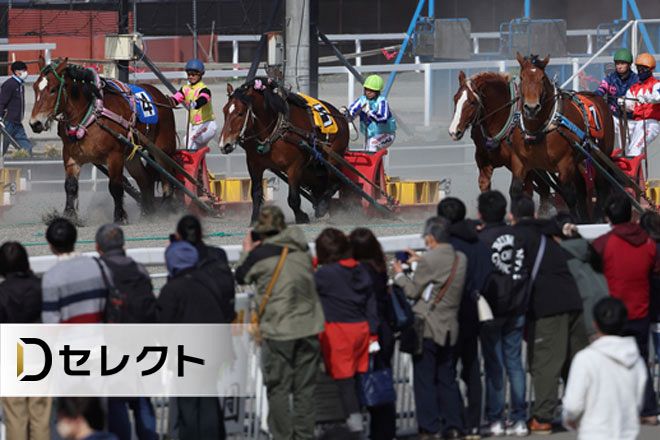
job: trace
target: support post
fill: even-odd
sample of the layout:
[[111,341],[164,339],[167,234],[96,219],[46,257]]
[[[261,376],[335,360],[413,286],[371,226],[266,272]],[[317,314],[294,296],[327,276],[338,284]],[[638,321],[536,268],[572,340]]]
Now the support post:
[[362,57],[358,54],[362,54],[361,40],[357,39],[355,41],[355,50],[356,54],[355,63],[356,66],[362,66]]
[[[129,33],[128,25],[129,13],[129,4],[128,0],[119,0],[118,5],[118,34],[125,34]],[[118,73],[118,80],[127,83],[129,80],[129,61],[117,61]]]
[[197,12],[197,0],[192,0],[192,18],[193,24],[192,22],[193,38],[193,58],[198,59],[198,35]]
[[232,58],[233,70],[238,70],[239,60],[239,41],[233,39],[232,44]]
[[428,128],[431,124],[432,106],[433,101],[432,90],[432,73],[431,66],[428,62],[423,65],[424,75],[424,126]]
[[524,18],[526,19],[530,19],[531,17],[531,0],[525,0],[524,3]]
[[355,77],[348,69],[347,72],[348,79],[347,94],[347,101],[349,104],[353,102],[355,98],[354,92],[355,88]]
[[572,83],[572,87],[574,91],[578,91],[579,87],[579,77],[578,73],[579,69],[579,62],[578,58],[572,58],[572,74],[573,78]]
[[319,96],[318,90],[319,82],[319,75],[318,71],[319,67],[319,41],[318,32],[319,10],[319,0],[309,0],[309,91],[309,95],[315,97]]
[[309,28],[310,0],[286,0],[285,41],[285,82],[288,82],[295,90],[309,95],[309,63],[310,53]]

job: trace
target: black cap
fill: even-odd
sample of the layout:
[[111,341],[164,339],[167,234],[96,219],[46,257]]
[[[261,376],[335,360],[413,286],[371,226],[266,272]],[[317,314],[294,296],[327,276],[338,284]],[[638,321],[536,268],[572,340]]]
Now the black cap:
[[18,71],[19,70],[27,70],[27,65],[22,61],[16,61],[11,64],[11,71],[14,72]]

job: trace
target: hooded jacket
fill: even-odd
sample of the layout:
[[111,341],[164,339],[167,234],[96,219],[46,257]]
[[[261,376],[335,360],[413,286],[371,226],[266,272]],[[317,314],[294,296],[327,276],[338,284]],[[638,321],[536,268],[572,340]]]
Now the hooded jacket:
[[0,323],[35,323],[41,321],[42,296],[41,280],[31,272],[27,273],[15,273],[7,274],[6,279],[0,285]]
[[351,323],[368,321],[370,334],[376,334],[378,330],[378,319],[376,298],[372,286],[372,279],[365,265],[352,259],[349,259],[321,266],[316,272],[314,276],[318,293],[322,304],[326,322],[342,322]]
[[260,322],[260,329],[264,338],[283,341],[297,339],[315,335],[324,330],[324,316],[315,285],[311,254],[303,232],[299,227],[289,226],[278,234],[267,238],[258,246],[250,252],[242,255],[235,273],[238,284],[255,284],[255,302],[258,307],[274,272],[284,246],[289,247],[289,252],[278,279],[274,287]]
[[634,223],[613,224],[611,231],[596,239],[593,243],[593,247],[603,259],[603,271],[607,279],[610,295],[623,301],[628,311],[628,319],[633,320],[647,318],[649,311],[650,277],[654,270],[656,255],[656,245],[639,225]]
[[563,421],[578,421],[578,439],[583,440],[635,440],[639,432],[639,418],[647,377],[647,370],[641,357],[634,337],[602,336],[577,354],[572,362],[563,402]]

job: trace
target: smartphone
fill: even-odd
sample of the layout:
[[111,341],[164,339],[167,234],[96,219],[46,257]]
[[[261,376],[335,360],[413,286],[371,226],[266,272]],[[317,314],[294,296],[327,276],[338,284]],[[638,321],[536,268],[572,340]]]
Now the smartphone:
[[405,251],[398,251],[396,252],[395,253],[395,258],[402,263],[404,263],[408,262],[409,258],[410,255]]
[[261,234],[258,233],[253,230],[250,231],[252,241],[255,242],[261,241],[262,239],[262,238]]

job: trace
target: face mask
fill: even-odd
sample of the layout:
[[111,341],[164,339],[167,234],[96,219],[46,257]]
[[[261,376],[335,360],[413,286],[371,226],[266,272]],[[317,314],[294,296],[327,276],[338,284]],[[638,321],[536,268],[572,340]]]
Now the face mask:
[[638,74],[639,79],[640,81],[644,81],[649,78],[652,74],[653,73],[649,70]]
[[73,438],[74,430],[74,425],[69,422],[62,420],[61,420],[57,422],[56,429],[60,437],[64,439],[68,439]]
[[27,71],[22,71],[19,75],[19,79],[20,77],[23,81],[24,80],[28,77],[28,73]]

